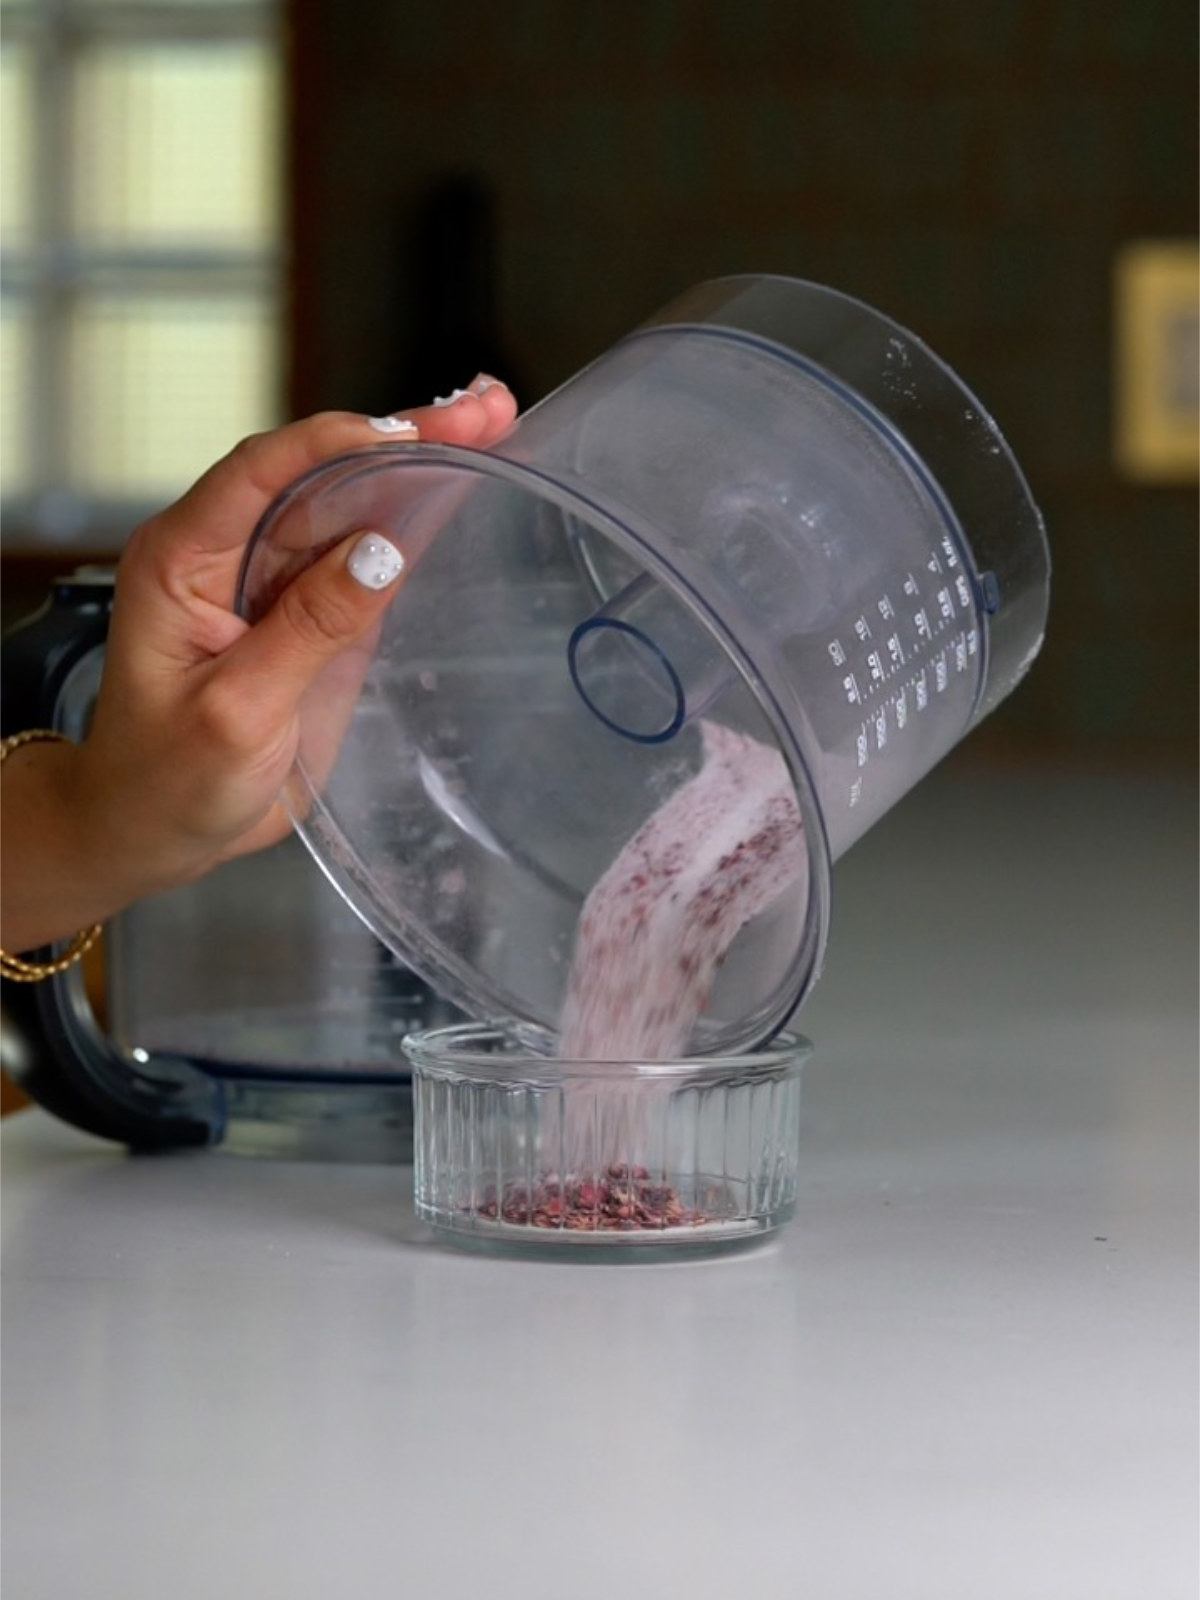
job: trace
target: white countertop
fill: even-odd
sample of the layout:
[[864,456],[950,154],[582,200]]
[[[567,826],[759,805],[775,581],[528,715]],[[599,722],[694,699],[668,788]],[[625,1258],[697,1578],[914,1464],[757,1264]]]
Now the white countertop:
[[490,1260],[443,1250],[412,1220],[408,1169],[287,1164],[203,1153],[139,1159],[26,1111],[3,1126],[4,1594],[12,1600],[396,1600],[609,1600],[634,1594],[660,1600],[1195,1600],[1197,1576],[1196,794],[1179,779],[988,776],[950,762],[839,865],[828,971],[801,1020],[818,1049],[808,1074],[800,1211],[776,1241],[737,1258],[678,1266],[603,1267]]

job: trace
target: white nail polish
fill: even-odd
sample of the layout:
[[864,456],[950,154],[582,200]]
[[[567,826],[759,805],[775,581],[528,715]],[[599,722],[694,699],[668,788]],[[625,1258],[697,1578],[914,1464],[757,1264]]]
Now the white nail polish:
[[432,403],[434,407],[447,407],[455,404],[470,393],[470,390],[455,388],[450,395],[442,397],[435,397]]
[[358,583],[369,589],[378,590],[387,587],[401,575],[405,566],[404,556],[389,541],[376,534],[366,534],[355,544],[347,560],[347,570]]
[[415,436],[418,431],[417,425],[410,420],[388,415],[377,417],[366,417],[368,425],[381,434],[397,436]]

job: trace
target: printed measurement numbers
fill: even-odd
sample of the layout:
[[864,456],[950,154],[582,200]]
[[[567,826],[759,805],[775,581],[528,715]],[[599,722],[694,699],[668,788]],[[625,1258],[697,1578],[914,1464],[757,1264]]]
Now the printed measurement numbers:
[[921,573],[906,572],[895,602],[887,592],[856,618],[844,637],[832,638],[826,647],[848,705],[861,708],[864,716],[855,737],[855,758],[858,774],[849,785],[849,806],[857,806],[863,794],[863,768],[947,692],[952,682],[971,669],[979,654],[980,639],[971,587],[949,535],[943,535],[938,547],[930,552]]

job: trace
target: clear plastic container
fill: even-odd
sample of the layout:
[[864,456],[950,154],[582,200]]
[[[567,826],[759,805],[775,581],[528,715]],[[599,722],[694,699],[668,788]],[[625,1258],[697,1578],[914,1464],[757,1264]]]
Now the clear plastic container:
[[772,1046],[744,1055],[658,1062],[580,1062],[539,1056],[499,1029],[470,1024],[410,1035],[403,1045],[413,1067],[416,1214],[449,1242],[490,1251],[607,1261],[644,1260],[718,1253],[760,1240],[787,1221],[794,1211],[798,1171],[801,1073],[813,1047],[799,1036],[784,1036]]
[[869,307],[823,287],[766,276],[699,285],[523,415],[503,440],[486,452],[424,442],[382,445],[324,464],[288,490],[266,514],[247,554],[237,608],[251,622],[265,613],[286,583],[334,544],[367,527],[386,535],[406,557],[405,577],[360,657],[338,659],[305,696],[298,761],[285,793],[300,832],[333,883],[389,948],[464,1013],[554,1032],[560,1027],[582,906],[625,845],[707,765],[710,736],[736,737],[778,764],[803,830],[803,867],[738,931],[681,1055],[734,1056],[772,1039],[799,1009],[819,972],[830,925],[832,863],[1019,683],[1042,642],[1050,563],[1041,519],[1018,465],[984,406],[919,339]]

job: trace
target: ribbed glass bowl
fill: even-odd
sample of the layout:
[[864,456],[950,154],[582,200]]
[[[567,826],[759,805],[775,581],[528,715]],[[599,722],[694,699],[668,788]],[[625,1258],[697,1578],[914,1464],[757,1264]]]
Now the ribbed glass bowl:
[[799,1153],[801,1070],[813,1047],[799,1036],[784,1036],[766,1049],[742,1055],[647,1063],[560,1060],[531,1053],[499,1030],[468,1024],[409,1035],[403,1045],[413,1068],[415,1204],[417,1215],[450,1242],[492,1251],[614,1261],[717,1253],[761,1239],[787,1221],[794,1211]]

